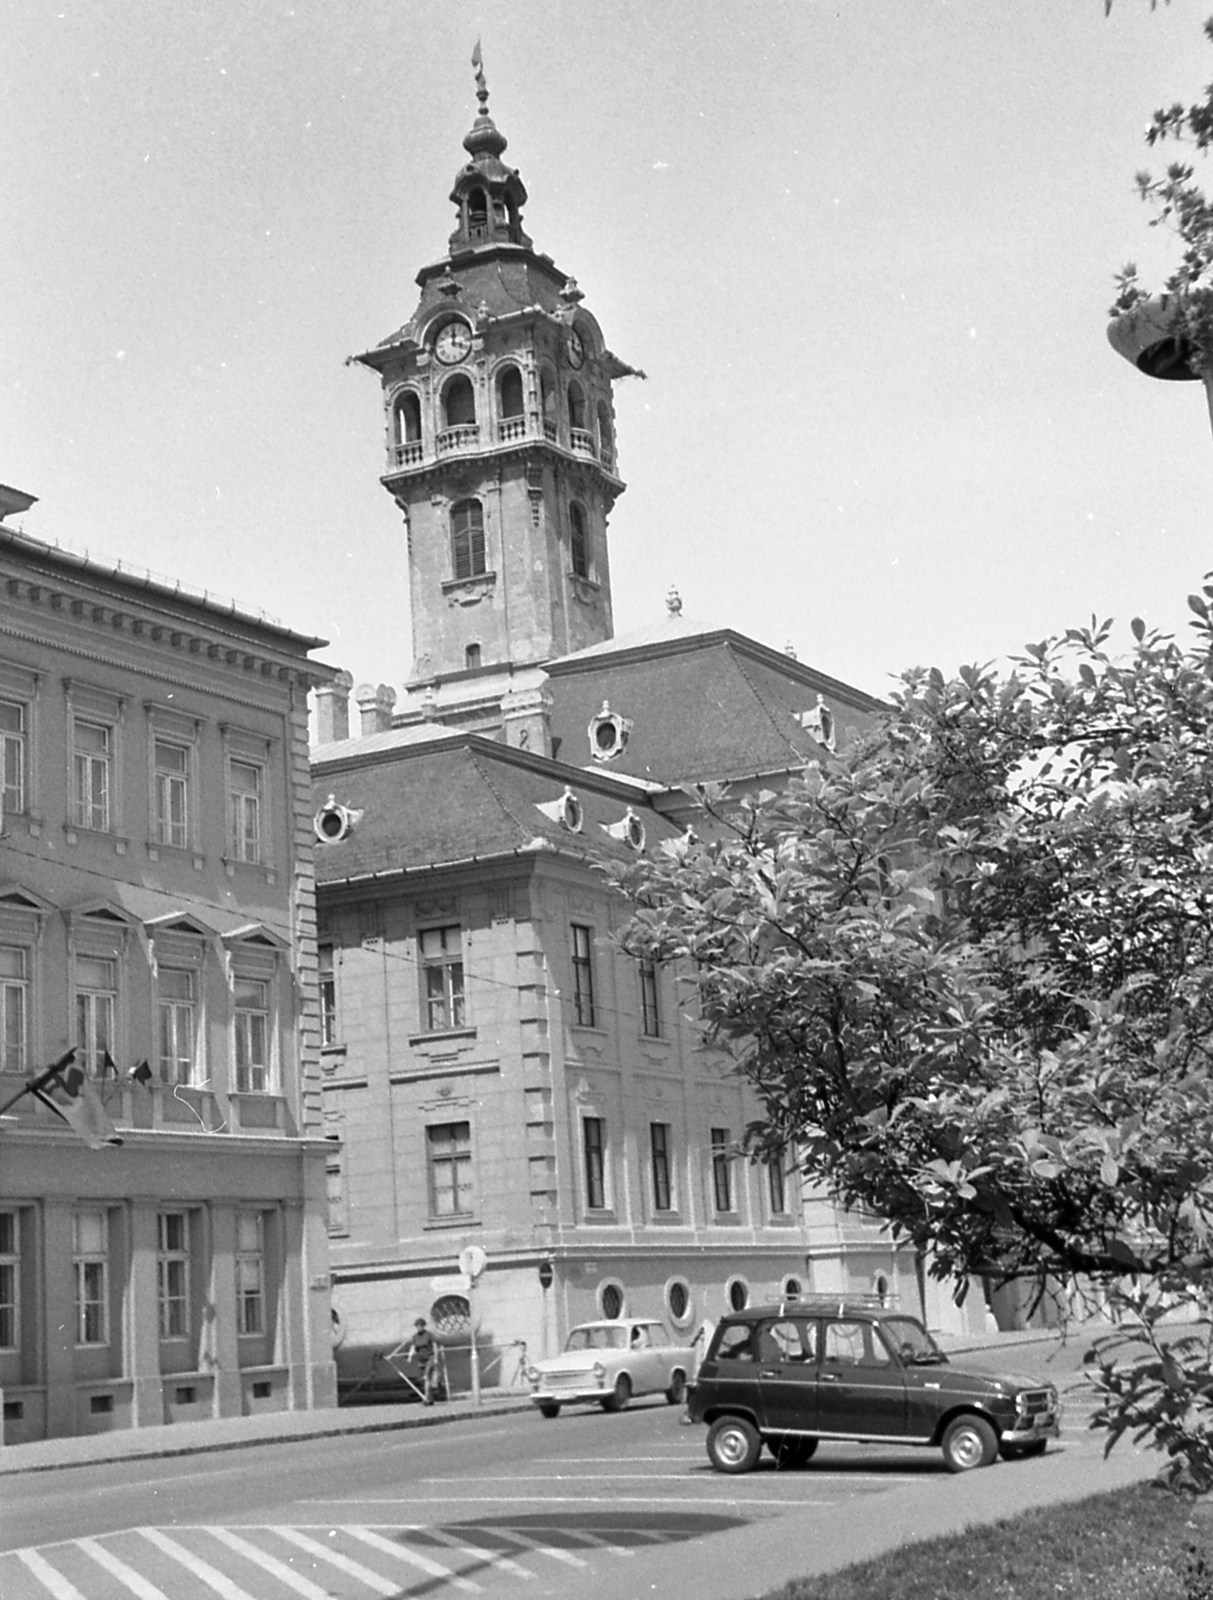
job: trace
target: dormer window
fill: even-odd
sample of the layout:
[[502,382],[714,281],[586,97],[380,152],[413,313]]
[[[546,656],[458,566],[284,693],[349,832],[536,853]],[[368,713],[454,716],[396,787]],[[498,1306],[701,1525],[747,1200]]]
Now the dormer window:
[[455,580],[467,579],[484,574],[486,570],[486,556],[482,506],[479,501],[470,499],[456,503],[452,508],[450,516],[452,565],[452,572]]
[[612,712],[608,702],[604,700],[601,710],[590,722],[587,729],[592,759],[597,762],[606,762],[621,754],[626,748],[632,727],[632,721]]

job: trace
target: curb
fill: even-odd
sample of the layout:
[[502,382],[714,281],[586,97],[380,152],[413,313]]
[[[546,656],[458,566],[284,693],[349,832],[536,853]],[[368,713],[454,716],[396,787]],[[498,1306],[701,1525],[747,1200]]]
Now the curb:
[[[445,1414],[379,1420],[268,1433],[197,1442],[154,1444],[149,1438],[148,1446],[71,1458],[21,1463],[8,1460],[9,1453],[28,1447],[15,1445],[0,1449],[0,1478],[25,1473],[37,1473],[222,1452],[278,1444],[303,1443],[317,1439],[402,1431],[480,1420],[488,1416],[519,1414],[534,1409],[529,1401],[498,1402],[475,1410],[450,1411]],[[67,1437],[62,1443],[72,1443],[79,1439],[79,1435]],[[127,1430],[121,1437],[127,1437],[138,1430]],[[36,1441],[34,1448],[52,1441]]]

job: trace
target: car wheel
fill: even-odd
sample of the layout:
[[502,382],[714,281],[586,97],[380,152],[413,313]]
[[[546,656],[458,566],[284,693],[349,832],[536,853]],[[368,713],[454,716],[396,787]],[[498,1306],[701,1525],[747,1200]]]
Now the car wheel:
[[942,1438],[942,1450],[945,1462],[950,1471],[958,1473],[989,1465],[998,1453],[998,1442],[994,1429],[983,1418],[973,1415],[963,1415],[951,1423]]
[[685,1404],[687,1396],[687,1382],[685,1374],[679,1370],[674,1373],[670,1387],[665,1391],[667,1401],[670,1405],[677,1406]]
[[710,1427],[706,1442],[709,1459],[716,1470],[731,1474],[738,1474],[750,1471],[756,1465],[763,1443],[757,1431],[747,1419],[736,1416],[726,1416],[717,1419]]
[[1028,1458],[1044,1454],[1048,1442],[1046,1438],[1019,1445],[1012,1444],[1000,1445],[999,1452],[1003,1459],[1008,1461]]
[[766,1444],[779,1469],[796,1469],[806,1465],[816,1453],[819,1441],[815,1438],[796,1435],[781,1435],[768,1438]]
[[602,1405],[604,1410],[612,1412],[622,1411],[628,1404],[632,1395],[632,1388],[630,1380],[627,1375],[622,1373],[617,1376],[611,1394],[603,1398]]
[[541,1416],[547,1419],[555,1419],[560,1413],[560,1403],[556,1402],[540,1402],[538,1408]]

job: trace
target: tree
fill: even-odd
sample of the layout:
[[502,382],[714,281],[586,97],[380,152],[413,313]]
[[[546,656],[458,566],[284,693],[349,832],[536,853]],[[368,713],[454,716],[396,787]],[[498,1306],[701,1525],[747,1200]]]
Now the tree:
[[1188,649],[1134,621],[1131,654],[1110,655],[1108,622],[1032,646],[1005,676],[988,667],[909,672],[877,728],[836,756],[824,755],[783,791],[732,804],[721,790],[701,790],[702,835],[610,872],[635,907],[623,941],[633,954],[684,963],[708,1040],[728,1051],[764,1107],[745,1137],[756,1157],[790,1149],[841,1203],[874,1209],[962,1290],[971,1273],[1097,1283],[1154,1305],[1207,1290],[1213,1277],[1213,584],[1191,599],[1197,642]]
[[[1213,203],[1195,181],[1195,168],[1189,160],[1171,161],[1160,178],[1145,170],[1136,173],[1136,190],[1153,211],[1149,226],[1172,229],[1181,247],[1180,262],[1156,297],[1140,283],[1136,265],[1128,263],[1116,277],[1117,295],[1110,309],[1112,342],[1134,361],[1145,353],[1146,370],[1159,377],[1199,377],[1205,382],[1213,421]],[[1180,144],[1203,156],[1213,143],[1213,88],[1210,84],[1202,99],[1186,106],[1179,102],[1155,111],[1146,133],[1147,145]],[[1205,36],[1213,43],[1213,21],[1204,23]],[[1105,0],[1105,12],[1111,8],[1111,0]]]

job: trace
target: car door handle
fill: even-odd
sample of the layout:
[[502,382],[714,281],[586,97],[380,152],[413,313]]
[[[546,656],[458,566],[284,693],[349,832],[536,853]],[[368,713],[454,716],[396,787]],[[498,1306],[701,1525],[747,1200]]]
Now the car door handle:
[[840,1375],[832,1372],[822,1372],[819,1375],[821,1381],[832,1383],[838,1383],[840,1380]]
[[782,1375],[778,1369],[760,1369],[758,1376],[764,1379],[776,1379]]

